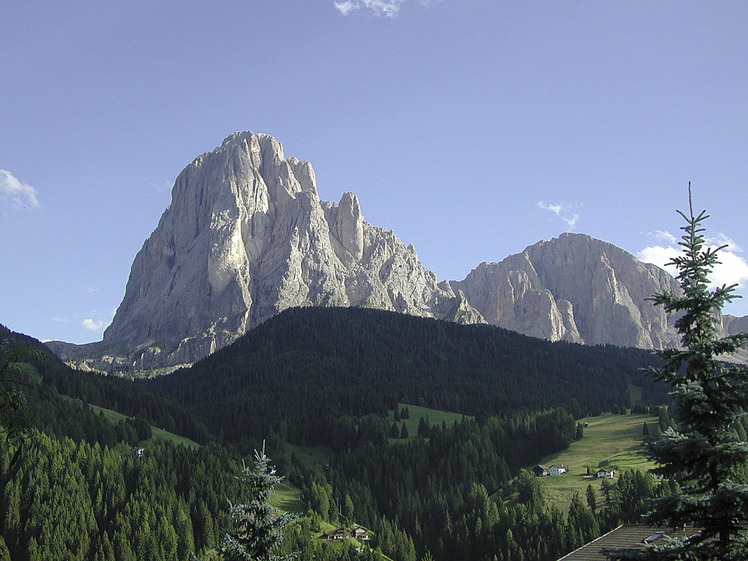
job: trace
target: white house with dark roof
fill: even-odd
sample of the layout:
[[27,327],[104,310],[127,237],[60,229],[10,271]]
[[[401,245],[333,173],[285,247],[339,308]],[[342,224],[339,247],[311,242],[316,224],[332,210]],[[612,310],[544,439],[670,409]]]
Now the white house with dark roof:
[[555,464],[550,466],[549,471],[549,475],[552,476],[557,476],[567,472],[568,471],[566,467],[562,464]]

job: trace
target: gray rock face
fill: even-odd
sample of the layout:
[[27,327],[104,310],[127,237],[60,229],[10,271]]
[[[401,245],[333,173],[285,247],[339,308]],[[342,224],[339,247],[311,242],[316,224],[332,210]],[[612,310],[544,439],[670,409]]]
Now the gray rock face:
[[[193,362],[234,341],[250,329],[286,308],[301,306],[365,306],[463,323],[489,323],[528,335],[554,341],[659,348],[679,345],[679,337],[662,309],[645,300],[657,291],[680,291],[676,281],[661,268],[641,262],[615,246],[581,234],[565,234],[548,242],[542,241],[498,263],[482,263],[462,281],[442,282],[422,266],[412,245],[407,247],[392,233],[366,223],[355,194],[346,192],[337,204],[319,200],[312,165],[284,155],[280,143],[270,136],[243,132],[228,136],[220,147],[195,159],[178,177],[172,190],[172,201],[133,262],[124,298],[101,342],[78,346],[54,341],[48,345],[63,359],[80,367],[109,372],[163,368]],[[722,317],[724,332],[747,331],[746,318]]]
[[725,313],[722,317],[722,327],[725,334],[733,335],[740,333],[748,333],[748,316],[737,317]]
[[285,157],[280,143],[270,136],[246,132],[230,135],[220,147],[195,159],[177,178],[172,193],[172,202],[134,260],[123,300],[99,347],[131,350],[128,362],[136,369],[192,362],[235,340],[251,328],[286,308],[301,306],[368,306],[420,316],[448,318],[451,311],[478,321],[478,314],[454,294],[448,283],[438,284],[435,274],[423,268],[412,245],[407,247],[392,233],[365,222],[356,195],[346,192],[337,205],[319,200],[314,172],[310,163]]
[[654,293],[666,290],[679,292],[677,282],[665,271],[653,265],[643,263],[617,247],[582,234],[566,234],[547,242],[542,241],[498,263],[482,263],[462,281],[451,283],[452,289],[463,292],[470,303],[489,323],[536,337],[588,344],[611,344],[644,348],[661,348],[678,344],[679,337],[661,307],[656,307],[646,299]]

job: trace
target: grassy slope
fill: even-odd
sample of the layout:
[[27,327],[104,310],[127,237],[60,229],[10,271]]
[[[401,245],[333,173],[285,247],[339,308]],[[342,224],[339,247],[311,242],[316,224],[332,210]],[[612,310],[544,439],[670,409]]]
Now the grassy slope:
[[[405,422],[410,440],[417,436],[418,425],[421,417],[426,418],[430,426],[437,425],[441,425],[444,421],[449,427],[455,422],[461,422],[465,417],[472,418],[472,417],[456,413],[448,412],[405,403],[399,403],[398,407],[401,411],[404,407],[408,407],[409,419],[402,419],[396,423],[399,429]],[[394,410],[388,411],[387,422],[391,425],[394,421]],[[405,440],[395,439],[389,439],[390,443],[405,442]]]
[[[302,503],[301,503],[299,490],[288,483],[284,481],[276,487],[270,499],[270,504],[281,511],[301,514],[305,511]],[[181,444],[191,448],[198,448],[199,444],[189,439],[152,426],[152,439],[160,439],[169,440],[177,444]],[[103,414],[110,422],[115,423],[126,420],[128,417],[113,410],[94,405],[89,405],[95,412]]]
[[290,444],[286,444],[287,448],[293,453],[305,464],[316,464],[323,465],[331,463],[333,452],[328,446],[316,446],[306,447]]
[[560,476],[539,478],[545,495],[564,512],[567,508],[573,492],[578,492],[584,503],[587,486],[591,483],[598,492],[603,479],[589,478],[585,476],[588,465],[594,474],[602,465],[617,472],[628,469],[637,469],[645,471],[655,466],[642,455],[643,423],[646,422],[651,432],[658,423],[657,417],[646,415],[615,415],[608,413],[597,417],[590,417],[580,420],[590,424],[584,430],[584,438],[573,443],[563,452],[543,458],[540,463],[545,465],[562,464],[568,468],[568,473]]
[[300,491],[285,480],[275,487],[269,502],[271,506],[281,511],[297,514],[303,514],[305,510],[300,499]]
[[[180,444],[192,448],[198,448],[200,445],[188,438],[174,434],[159,428],[152,426],[152,439],[168,440],[176,444]],[[128,418],[127,416],[110,409],[105,408],[91,404],[88,405],[97,413],[101,413],[111,422],[115,424]]]

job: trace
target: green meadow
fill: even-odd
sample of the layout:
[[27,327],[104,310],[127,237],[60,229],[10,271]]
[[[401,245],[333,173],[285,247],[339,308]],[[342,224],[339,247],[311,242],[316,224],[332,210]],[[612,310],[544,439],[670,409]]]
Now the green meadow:
[[[157,440],[167,440],[173,443],[183,445],[192,448],[197,448],[201,445],[190,439],[153,426],[151,426],[152,430],[152,439]],[[125,415],[112,410],[91,404],[88,405],[97,413],[103,414],[105,418],[114,424],[129,418]]]
[[[285,481],[279,484],[275,489],[270,499],[270,504],[274,507],[282,511],[300,514],[304,512],[303,504],[300,499],[300,491]],[[166,440],[192,448],[198,448],[200,445],[190,439],[172,433],[156,427],[152,426],[152,439],[159,440]],[[89,405],[97,414],[101,413],[106,419],[115,424],[121,421],[125,421],[128,417],[116,411],[98,406],[89,404]],[[325,455],[319,450],[313,449],[300,449],[298,451],[303,454],[307,454],[317,460],[325,459]]]
[[270,498],[269,502],[271,506],[279,510],[296,514],[303,514],[305,510],[300,498],[300,491],[290,484],[284,481],[276,486]]
[[[646,471],[656,464],[647,460],[643,454],[643,426],[645,421],[651,435],[655,436],[658,425],[658,418],[650,415],[616,415],[608,413],[598,416],[581,419],[580,423],[589,423],[584,429],[584,436],[581,440],[573,442],[567,449],[557,454],[544,457],[539,463],[548,466],[555,464],[563,464],[569,470],[564,475],[539,477],[544,493],[549,500],[563,511],[567,508],[571,497],[576,492],[584,499],[587,487],[590,483],[598,491],[603,480],[595,477],[596,470],[601,467],[615,471],[617,477],[621,470],[635,469]],[[592,477],[587,476],[587,467],[592,472]]]
[[[424,407],[411,404],[399,403],[398,406],[399,412],[407,407],[409,413],[409,417],[395,422],[395,410],[388,411],[387,420],[388,424],[396,423],[399,430],[404,423],[408,432],[408,439],[412,439],[416,437],[419,423],[422,417],[427,420],[430,426],[445,424],[450,427],[455,422],[460,422],[465,418],[472,418],[471,416]],[[397,439],[389,439],[390,443],[406,442],[405,440]]]

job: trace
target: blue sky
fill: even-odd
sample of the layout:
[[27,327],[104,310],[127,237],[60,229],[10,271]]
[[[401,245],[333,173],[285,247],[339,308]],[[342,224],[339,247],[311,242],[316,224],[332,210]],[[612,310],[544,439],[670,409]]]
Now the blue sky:
[[[99,340],[122,298],[132,260],[168,204],[174,178],[194,157],[219,145],[226,135],[242,129],[272,134],[284,145],[285,153],[313,163],[321,199],[337,201],[346,190],[358,194],[365,219],[414,245],[424,265],[443,279],[461,279],[482,261],[498,261],[536,242],[569,231],[585,233],[656,261],[669,253],[683,223],[674,210],[687,208],[687,183],[692,180],[696,208],[709,210],[708,234],[732,244],[719,280],[748,284],[746,206],[748,189],[748,3],[734,2],[399,0],[317,0],[197,2],[70,1],[54,3],[11,1],[0,4],[0,323],[38,338],[85,342]],[[748,315],[745,298],[726,310],[737,315]]]

